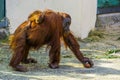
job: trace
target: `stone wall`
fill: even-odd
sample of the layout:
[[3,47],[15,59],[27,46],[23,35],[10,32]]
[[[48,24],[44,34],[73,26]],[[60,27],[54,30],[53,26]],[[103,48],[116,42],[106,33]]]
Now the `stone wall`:
[[112,13],[110,14],[105,14],[99,15],[97,16],[96,27],[100,27],[109,28],[120,28],[120,13]]

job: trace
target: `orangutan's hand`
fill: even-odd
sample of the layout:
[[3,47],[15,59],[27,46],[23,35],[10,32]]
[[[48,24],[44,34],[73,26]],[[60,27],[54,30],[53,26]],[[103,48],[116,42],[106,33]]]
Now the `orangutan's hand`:
[[94,66],[92,65],[94,65],[92,60],[86,57],[85,56],[83,60],[82,61],[82,62],[85,68],[90,68]]

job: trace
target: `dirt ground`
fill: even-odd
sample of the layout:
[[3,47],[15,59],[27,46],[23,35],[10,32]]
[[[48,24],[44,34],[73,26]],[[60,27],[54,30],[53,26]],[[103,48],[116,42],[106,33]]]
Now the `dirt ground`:
[[12,52],[10,50],[8,45],[3,43],[0,43],[0,80],[115,80],[120,80],[120,52],[114,52],[111,54],[106,53],[109,51],[113,51],[118,50],[120,49],[120,40],[116,40],[120,37],[120,27],[115,28],[117,27],[110,28],[108,27],[105,32],[104,37],[104,38],[99,41],[93,42],[79,42],[81,46],[81,50],[84,54],[86,56],[92,58],[94,63],[94,67],[89,69],[84,68],[81,63],[77,60],[70,50],[66,51],[63,46],[61,52],[61,57],[60,68],[56,69],[51,69],[47,66],[48,64],[48,51],[46,51],[45,47],[43,47],[38,51],[30,51],[30,57],[36,58],[35,59],[39,62],[36,64],[30,64],[24,65],[30,70],[27,72],[21,72],[13,71],[8,65],[11,55]]

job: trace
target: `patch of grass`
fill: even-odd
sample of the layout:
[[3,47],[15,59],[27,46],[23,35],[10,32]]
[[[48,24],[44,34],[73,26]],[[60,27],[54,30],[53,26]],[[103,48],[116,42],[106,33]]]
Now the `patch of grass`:
[[90,36],[92,37],[88,37],[83,40],[86,42],[95,42],[100,40],[101,39],[97,36]]
[[108,50],[105,54],[107,55],[115,53],[120,52],[120,49],[111,49],[113,50]]
[[94,59],[103,59],[101,58],[109,59],[120,58],[120,56],[119,56],[116,54],[114,54],[120,52],[120,49],[111,49],[113,50],[109,50],[104,53],[95,53],[97,52],[90,54],[92,53],[88,54],[90,52],[86,52],[85,51],[84,56]]
[[88,37],[94,36],[98,36],[100,38],[104,38],[103,34],[104,36],[104,34],[102,30],[91,30],[89,33]]
[[113,50],[109,50],[105,53],[104,54],[104,58],[112,59],[113,58],[120,58],[120,56],[114,55],[113,54],[120,52],[120,49],[111,49]]
[[94,59],[111,59],[120,58],[120,56],[107,54],[108,55],[104,54],[100,54],[102,55],[95,55],[91,57]]
[[72,55],[64,55],[61,57],[66,58],[72,58]]
[[4,44],[8,44],[9,42],[9,37],[4,38],[6,39],[2,39],[1,38],[0,43]]
[[120,58],[120,56],[113,55],[109,55],[104,58],[112,59],[116,58]]
[[102,30],[91,30],[89,33],[88,37],[83,40],[83,41],[88,42],[95,42],[101,40],[103,37],[104,39],[104,34]]

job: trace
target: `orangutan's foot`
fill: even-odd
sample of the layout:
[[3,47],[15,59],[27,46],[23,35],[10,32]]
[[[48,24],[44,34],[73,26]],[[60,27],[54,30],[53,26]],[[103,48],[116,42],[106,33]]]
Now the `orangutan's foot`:
[[49,67],[53,69],[59,68],[59,65],[55,63],[53,64],[54,63],[50,64],[49,63]]
[[25,72],[29,71],[27,69],[27,68],[21,65],[16,65],[18,66],[12,68],[16,71]]

